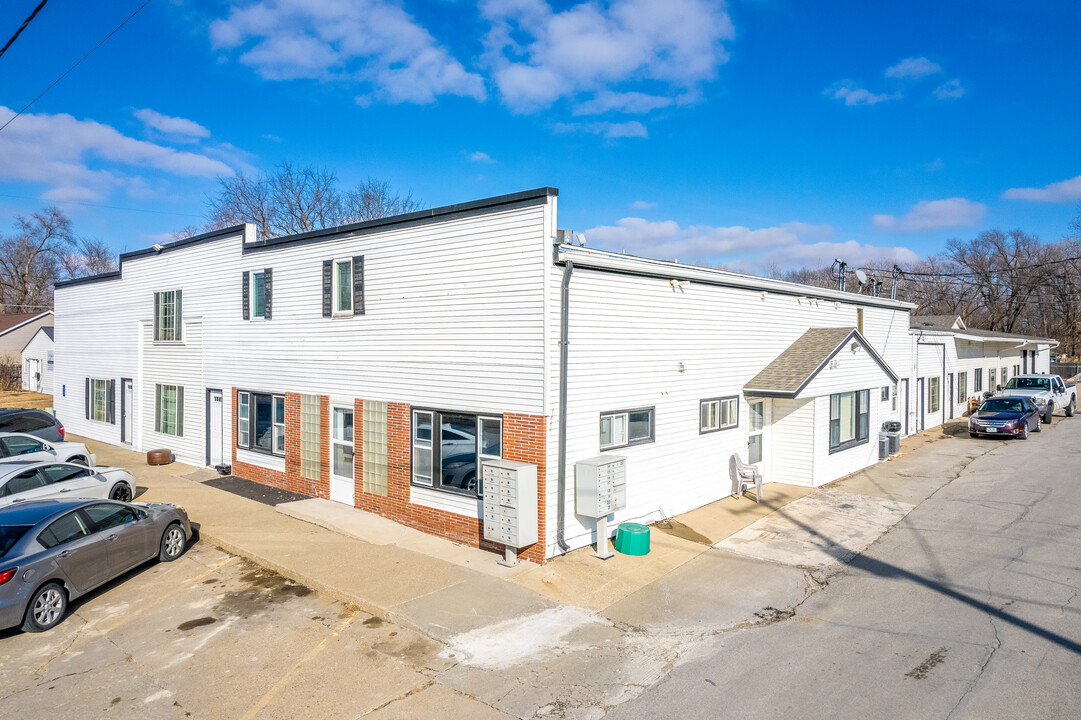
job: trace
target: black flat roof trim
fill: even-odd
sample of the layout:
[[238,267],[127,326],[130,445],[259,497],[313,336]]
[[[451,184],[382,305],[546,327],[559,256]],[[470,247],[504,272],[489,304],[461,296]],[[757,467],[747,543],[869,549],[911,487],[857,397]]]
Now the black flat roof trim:
[[530,190],[398,215],[312,231],[304,233],[268,239],[246,244],[243,248],[242,253],[265,251],[285,246],[307,244],[337,238],[344,235],[368,234],[394,225],[419,224],[439,219],[451,219],[484,210],[518,204],[526,205],[533,201],[558,196],[558,188],[543,187]]

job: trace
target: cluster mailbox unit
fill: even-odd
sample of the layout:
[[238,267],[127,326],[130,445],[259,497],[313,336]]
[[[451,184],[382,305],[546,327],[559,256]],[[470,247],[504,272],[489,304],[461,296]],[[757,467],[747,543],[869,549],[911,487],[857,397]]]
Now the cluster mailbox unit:
[[601,455],[575,463],[576,514],[597,519],[597,551],[593,554],[602,559],[606,559],[614,555],[608,549],[607,515],[626,506],[626,458],[621,456]]
[[482,468],[483,512],[483,534],[485,539],[505,545],[505,558],[501,564],[512,565],[517,562],[515,549],[528,546],[538,541],[538,506],[537,467],[531,464],[509,460],[484,460]]

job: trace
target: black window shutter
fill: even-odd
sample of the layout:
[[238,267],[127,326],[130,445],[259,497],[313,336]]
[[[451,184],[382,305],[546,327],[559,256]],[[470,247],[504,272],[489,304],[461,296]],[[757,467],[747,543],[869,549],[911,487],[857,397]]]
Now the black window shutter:
[[332,283],[333,263],[332,259],[323,261],[322,276],[322,317],[332,317]]
[[115,424],[115,401],[114,397],[115,389],[115,380],[109,379],[106,386],[107,392],[107,408],[106,421],[111,424]]
[[155,403],[154,426],[155,432],[161,432],[161,400],[162,386],[159,384],[155,384]]
[[352,259],[353,283],[353,315],[362,315],[365,313],[364,306],[364,256],[354,256]]
[[183,290],[175,290],[174,321],[175,327],[174,336],[174,340],[181,341],[183,338],[182,291]]
[[242,296],[243,318],[245,320],[250,320],[250,275],[248,271],[244,271],[242,277]]
[[158,341],[160,338],[159,318],[160,310],[160,292],[154,292],[153,313],[153,340]]
[[184,400],[184,386],[177,386],[176,401],[176,433],[178,437],[183,437]]
[[86,378],[85,385],[85,415],[86,419],[90,419],[91,395],[91,382],[90,378]]
[[269,321],[272,317],[272,268],[267,268],[263,270],[264,284],[265,310],[264,319]]

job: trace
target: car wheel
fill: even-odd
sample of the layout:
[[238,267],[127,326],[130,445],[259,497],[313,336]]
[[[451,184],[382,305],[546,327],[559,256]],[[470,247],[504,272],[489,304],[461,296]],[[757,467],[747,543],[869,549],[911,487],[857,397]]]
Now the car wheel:
[[1052,422],[1052,418],[1054,409],[1053,405],[1049,405],[1047,411],[1041,419],[1042,423],[1049,424]]
[[1038,419],[1034,424],[1033,427],[1033,431],[1036,432],[1041,432],[1042,430],[1041,424],[1040,423]]
[[974,438],[978,438],[979,436],[977,433],[973,432],[969,432],[970,437]]
[[64,617],[67,607],[67,594],[61,585],[52,582],[44,585],[33,594],[28,605],[22,628],[23,632],[42,632],[50,629],[59,623]]
[[89,463],[87,459],[81,456],[76,456],[69,459],[68,462],[85,466],[89,466]]
[[1065,413],[1066,417],[1072,417],[1074,414],[1075,397],[1074,399],[1072,396],[1069,402],[1065,409]]
[[1021,430],[1018,436],[1019,439],[1024,440],[1028,439],[1029,432],[1027,420]]
[[170,562],[179,558],[184,551],[186,542],[185,533],[179,524],[174,523],[169,525],[162,537],[160,544],[159,559],[163,562]]
[[129,485],[124,482],[118,482],[112,489],[109,496],[110,499],[125,502],[131,502],[133,494]]

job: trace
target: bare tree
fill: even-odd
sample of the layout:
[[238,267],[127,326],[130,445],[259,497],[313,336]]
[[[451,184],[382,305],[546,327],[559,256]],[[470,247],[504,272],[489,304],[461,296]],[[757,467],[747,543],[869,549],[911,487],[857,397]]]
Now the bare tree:
[[101,239],[82,238],[75,241],[75,249],[61,258],[61,265],[66,276],[72,278],[101,274],[116,271],[118,267],[117,260],[110,247]]
[[14,224],[16,230],[12,235],[0,236],[0,300],[3,304],[3,312],[28,312],[52,306],[52,284],[57,276],[63,259],[75,246],[70,221],[57,207],[51,207],[29,216],[18,216]]
[[345,194],[339,190],[337,175],[327,167],[297,166],[284,161],[271,172],[255,179],[240,174],[230,178],[219,178],[219,191],[207,200],[210,214],[207,229],[217,229],[243,223],[255,223],[261,237],[270,238],[322,229],[343,224],[409,212],[420,207],[409,192],[404,196],[394,191],[388,182],[370,178]]

